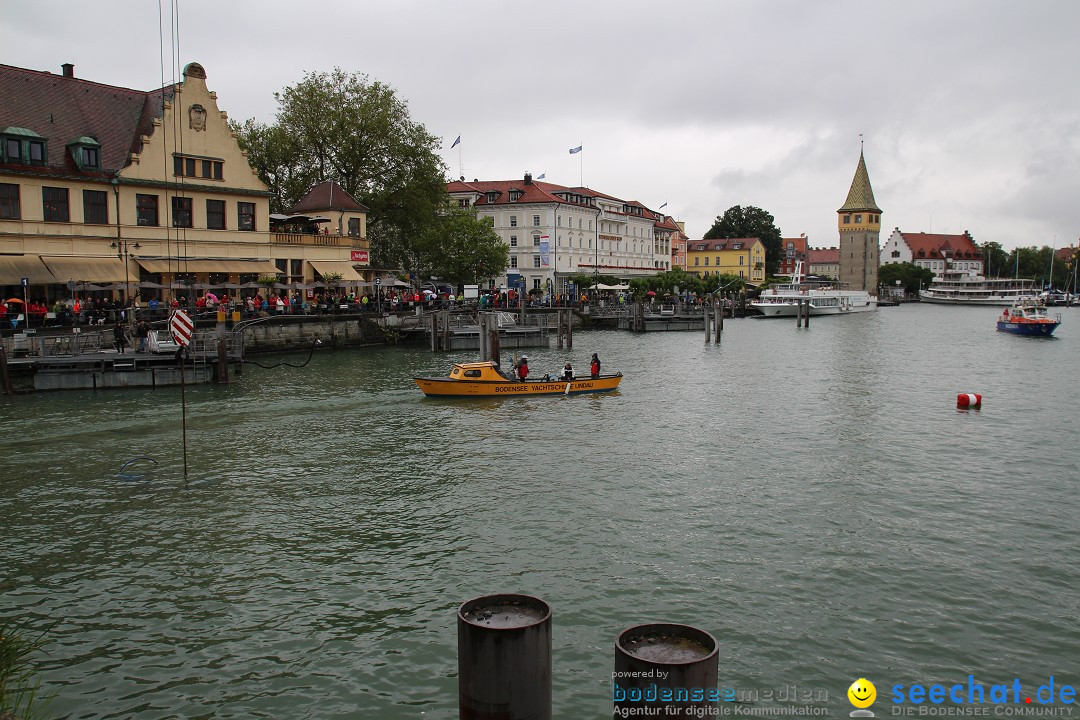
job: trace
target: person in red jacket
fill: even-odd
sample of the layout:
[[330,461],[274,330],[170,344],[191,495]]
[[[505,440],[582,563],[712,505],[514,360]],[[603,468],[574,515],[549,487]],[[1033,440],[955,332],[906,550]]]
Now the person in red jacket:
[[516,365],[517,375],[519,381],[523,381],[527,380],[529,370],[528,365],[528,359],[526,355],[522,355]]
[[590,373],[592,379],[598,379],[600,372],[601,364],[596,353],[594,353],[591,358]]

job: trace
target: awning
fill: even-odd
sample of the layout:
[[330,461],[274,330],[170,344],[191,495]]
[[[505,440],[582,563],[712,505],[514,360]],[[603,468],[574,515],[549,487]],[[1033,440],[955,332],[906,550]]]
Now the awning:
[[21,278],[26,277],[31,285],[46,285],[61,282],[51,274],[49,270],[42,262],[40,257],[35,255],[0,255],[0,285],[21,285]]
[[360,281],[364,278],[357,273],[353,267],[352,261],[309,261],[311,265],[320,275],[325,276],[328,274],[340,274],[342,281]]
[[275,275],[281,272],[274,263],[268,260],[208,259],[148,259],[138,258],[137,263],[148,272],[155,273],[212,273]]
[[[53,275],[60,282],[66,282],[70,280],[95,283],[102,283],[123,282],[125,278],[125,272],[124,263],[116,257],[104,257],[42,256],[42,260],[47,266]],[[126,279],[138,281],[138,269],[132,266],[127,272]]]

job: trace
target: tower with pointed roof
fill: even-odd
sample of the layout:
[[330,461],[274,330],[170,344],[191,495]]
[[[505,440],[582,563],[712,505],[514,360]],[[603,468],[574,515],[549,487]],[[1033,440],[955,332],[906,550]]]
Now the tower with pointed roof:
[[850,288],[864,290],[877,295],[877,275],[879,260],[879,243],[881,223],[881,210],[876,203],[866,167],[864,156],[860,149],[860,159],[846,201],[838,211],[840,282],[849,284]]

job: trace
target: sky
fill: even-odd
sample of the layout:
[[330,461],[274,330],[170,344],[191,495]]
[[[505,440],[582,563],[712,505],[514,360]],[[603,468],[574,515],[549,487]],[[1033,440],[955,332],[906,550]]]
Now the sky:
[[59,73],[62,62],[74,63],[76,77],[146,91],[170,81],[192,60],[205,66],[208,86],[232,119],[272,122],[278,106],[273,94],[302,80],[305,74],[341,68],[391,85],[408,104],[411,118],[442,139],[448,178],[514,180],[529,172],[561,185],[589,188],[664,211],[685,222],[688,236],[699,239],[728,207],[753,205],[770,212],[785,238],[806,234],[813,248],[838,245],[837,210],[844,202],[858,161],[861,140],[877,203],[882,209],[882,243],[895,226],[906,232],[971,233],[976,243],[997,242],[1004,247],[1076,244],[1080,233],[1080,41],[1080,3],[1073,0],[756,0],[550,0],[544,3],[476,2],[472,0],[308,0],[300,4],[269,0],[96,0],[92,2],[7,0],[0,63]]

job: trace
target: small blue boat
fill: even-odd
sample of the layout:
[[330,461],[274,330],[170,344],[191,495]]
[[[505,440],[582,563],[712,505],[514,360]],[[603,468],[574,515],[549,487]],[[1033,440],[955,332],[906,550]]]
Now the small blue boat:
[[1043,302],[1040,298],[1032,296],[1026,296],[1017,299],[1011,307],[1005,309],[1002,315],[997,322],[997,331],[1020,335],[1050,337],[1061,323],[1060,313],[1055,313],[1053,317],[1049,315]]

